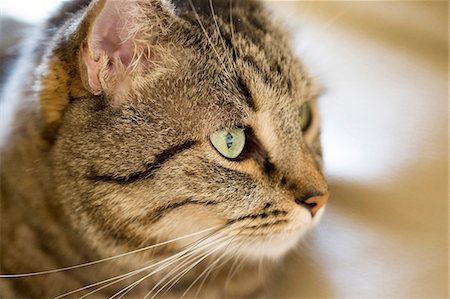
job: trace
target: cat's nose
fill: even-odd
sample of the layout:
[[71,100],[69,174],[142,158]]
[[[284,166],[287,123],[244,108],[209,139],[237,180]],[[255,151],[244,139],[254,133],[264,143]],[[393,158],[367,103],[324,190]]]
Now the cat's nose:
[[308,208],[313,216],[325,205],[328,200],[330,192],[326,192],[328,193],[322,194],[312,193],[304,195],[295,199],[295,202],[300,205]]

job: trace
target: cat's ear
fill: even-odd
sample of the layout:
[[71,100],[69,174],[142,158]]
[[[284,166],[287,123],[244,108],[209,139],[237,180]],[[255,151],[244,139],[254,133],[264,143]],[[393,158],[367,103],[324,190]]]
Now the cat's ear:
[[80,61],[83,84],[92,94],[99,94],[103,92],[115,95],[126,94],[132,87],[133,77],[143,70],[147,71],[156,65],[161,58],[160,49],[156,46],[158,37],[165,32],[174,16],[170,6],[163,0],[97,0],[92,3],[88,9],[88,15],[85,20],[87,29],[85,38],[82,43],[80,51],[81,57]]

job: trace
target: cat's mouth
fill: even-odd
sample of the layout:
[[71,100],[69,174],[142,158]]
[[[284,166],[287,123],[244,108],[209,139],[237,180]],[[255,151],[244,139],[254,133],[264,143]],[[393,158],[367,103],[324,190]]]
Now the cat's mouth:
[[[314,213],[310,210],[320,205],[307,201],[304,206],[291,200],[281,201],[277,204],[272,203],[261,206],[252,212],[226,220],[213,211],[215,207],[199,205],[185,205],[178,207],[177,213],[169,213],[158,222],[157,226],[164,230],[171,229],[166,232],[174,237],[202,230],[212,225],[216,227],[209,236],[205,234],[203,240],[189,239],[182,242],[178,242],[179,248],[198,242],[206,245],[205,249],[198,248],[198,250],[216,250],[230,257],[238,255],[251,259],[264,257],[271,259],[275,259],[284,255],[289,251],[294,249],[304,234],[321,219],[324,203]],[[179,218],[190,219],[189,225],[173,227],[173,223]]]
[[[294,248],[305,233],[317,222],[308,209],[301,208],[292,213],[284,212],[275,210],[261,214],[243,217],[238,221],[236,221],[236,229],[233,229],[234,239],[228,247],[231,254],[238,254],[243,255],[251,259],[264,257],[271,258],[278,258]],[[322,213],[318,213],[316,218],[320,218]]]
[[263,257],[265,258],[274,259],[281,257],[291,250],[295,248],[302,235],[308,231],[308,227],[303,226],[290,229],[286,228],[275,231],[265,232],[255,233],[247,235],[241,235],[237,237],[233,243],[228,246],[229,253],[233,255],[241,255],[251,259],[259,259]]

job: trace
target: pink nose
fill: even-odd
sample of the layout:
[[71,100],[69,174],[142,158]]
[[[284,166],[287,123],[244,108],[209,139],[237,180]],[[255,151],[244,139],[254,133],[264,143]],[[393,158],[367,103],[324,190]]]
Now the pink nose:
[[312,216],[314,216],[320,208],[324,206],[328,200],[330,193],[329,191],[328,193],[324,194],[325,195],[311,197],[306,200],[305,199],[305,203],[310,207],[310,209]]

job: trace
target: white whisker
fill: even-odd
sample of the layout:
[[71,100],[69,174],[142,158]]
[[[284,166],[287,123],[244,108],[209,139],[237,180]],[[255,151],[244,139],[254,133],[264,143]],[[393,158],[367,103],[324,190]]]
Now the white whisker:
[[[225,250],[220,257],[205,269],[196,279],[196,280],[190,285],[194,286],[197,281],[204,275],[204,276],[199,286],[195,295],[195,298],[197,298],[199,294],[201,289],[206,281],[206,280],[213,270],[218,269],[224,265],[231,259],[232,259],[232,256],[228,257],[225,261],[223,261],[220,265],[216,266],[222,259],[226,254],[226,248]],[[185,291],[187,293],[191,287],[191,286]]]
[[331,18],[324,24],[321,26],[321,30],[324,32],[328,31],[327,29],[331,28],[334,24],[346,14],[352,7],[349,5],[340,10],[338,13]]
[[[170,278],[169,282],[168,283],[175,280],[180,274],[179,274],[174,277],[173,278],[173,274],[177,272],[181,269],[185,267],[188,268],[190,264],[191,265],[197,260],[204,255],[210,251],[206,251],[208,252],[199,252],[194,256],[178,265],[173,269],[164,277],[161,280],[158,284],[158,285],[162,283],[164,281]],[[177,282],[173,282],[168,288],[164,294]],[[160,288],[164,289],[167,284],[167,282],[165,285]]]
[[[239,231],[239,232],[234,235],[234,236],[230,238],[230,240],[227,244],[221,256],[214,262],[203,271],[189,286],[185,291],[181,297],[182,299],[188,292],[202,276],[205,272],[206,271],[213,265],[213,266],[217,264],[227,252],[226,250],[227,250],[229,246],[239,234],[243,229],[244,231],[245,227],[244,225]],[[202,282],[197,291],[195,296],[197,297],[197,296],[207,277],[207,274]],[[251,223],[256,220],[252,220],[250,223],[251,225]],[[209,272],[207,272],[208,274],[209,276]],[[228,258],[227,262],[229,260]]]
[[234,28],[232,12],[233,12],[232,4],[233,0],[230,0],[230,22],[231,38],[232,43],[233,45],[234,37]]
[[159,247],[181,240],[192,237],[193,236],[198,235],[216,228],[221,225],[218,225],[213,227],[197,232],[173,239],[156,244],[145,247],[121,254],[94,261],[76,265],[66,267],[57,269],[43,271],[37,272],[26,273],[14,274],[0,274],[0,278],[14,278],[27,277],[54,273],[71,270],[84,267],[95,265],[104,262],[116,259],[133,254],[147,250]]
[[[163,295],[169,291],[179,280],[178,278],[177,280],[176,280],[171,283],[163,294]],[[220,249],[220,245],[218,248],[213,249],[212,251],[214,251],[214,252],[218,250]],[[226,241],[226,238],[224,238],[220,241]],[[176,277],[172,279],[172,280],[176,279]],[[186,271],[187,272],[190,270]],[[216,250],[214,249],[216,249],[218,249]]]
[[188,253],[188,255],[183,255],[185,254],[193,248],[189,248],[176,256],[173,256],[173,258],[164,261],[164,263],[148,274],[147,274],[139,279],[128,286],[120,290],[108,298],[113,299],[119,299],[126,295],[128,293],[142,282],[158,272],[162,271],[180,260],[190,256],[191,253]]
[[[106,285],[96,289],[89,293],[84,295],[79,299],[86,297],[107,287],[124,280],[132,276],[152,268],[162,263],[163,263],[172,258],[174,258],[175,254],[163,260],[151,265],[129,272],[128,273],[117,276],[98,282],[76,289],[53,298],[54,299],[59,299],[67,296],[71,294],[85,290],[93,287],[107,283],[109,284]],[[176,254],[176,255],[184,253],[185,252],[181,252]],[[113,281],[112,283],[108,283],[109,282],[110,282]]]
[[[211,236],[211,234],[209,234],[201,239],[195,241],[188,245],[186,249],[171,256],[154,264],[117,276],[98,282],[94,283],[88,285],[65,293],[53,298],[53,299],[57,299],[62,298],[71,294],[78,292],[100,285],[107,283],[107,285],[100,287],[85,295],[82,298],[86,297],[98,291],[128,278],[142,272],[152,268],[169,260],[183,254],[187,252],[191,249],[192,245],[196,243],[201,242],[202,240]],[[204,233],[206,231],[211,230],[207,229],[196,233],[195,234]],[[193,236],[194,234],[189,234],[183,237],[182,238],[189,237]],[[213,232],[212,235],[216,234],[218,232]],[[213,229],[219,226],[214,226],[216,227],[210,228]],[[150,263],[156,259],[149,262]],[[180,238],[176,238],[179,240]],[[170,240],[172,241],[176,239]]]
[[215,47],[211,40],[211,39],[202,23],[199,15],[198,14],[196,9],[192,1],[193,0],[188,0],[191,7],[201,28],[213,50],[218,58],[218,59],[222,65],[223,69],[227,75],[230,80],[232,77],[229,72],[225,64]]
[[[176,279],[172,283],[170,287],[171,287],[177,283],[183,276],[208,257],[217,251],[221,249],[220,246],[215,248],[214,248],[209,251],[194,262],[179,274],[171,280],[169,281],[156,292],[151,298],[152,299],[153,299],[173,280]],[[148,296],[153,291],[149,291],[151,292],[145,296],[144,299],[146,299]],[[224,240],[219,240],[222,241]]]
[[86,294],[78,298],[81,299],[85,298],[99,291],[117,283],[140,273],[143,272],[149,268],[147,266],[137,270],[118,276],[89,285],[79,289],[74,290],[70,292],[59,296],[52,299],[58,299],[66,296],[72,293],[78,292],[92,287],[106,283],[108,283],[107,284],[101,287],[97,288]]
[[[172,287],[188,272],[195,266],[197,261],[201,261],[203,257],[208,256],[208,253],[213,252],[217,250],[217,248],[213,248],[208,251],[202,252],[191,258],[187,261],[182,264],[178,267],[177,266],[177,271],[170,271],[170,275],[166,275],[152,290],[147,293],[144,299],[147,299],[152,293],[152,292],[156,290],[156,287],[159,287],[154,295],[150,298],[155,298],[159,293],[167,287],[166,291],[161,295],[163,295]],[[159,286],[165,281],[167,281],[160,288]],[[174,273],[179,270],[181,271],[177,274]]]
[[[157,265],[163,264],[152,272],[139,279],[133,283],[117,292],[110,297],[110,299],[117,298],[121,298],[130,291],[138,285],[143,281],[147,279],[153,275],[163,270],[182,259],[186,258],[210,245],[208,244],[204,245],[201,243],[206,240],[204,239],[197,241],[196,244],[190,246],[186,249],[156,264],[152,265],[152,267]],[[145,270],[149,269],[151,267],[147,267]],[[164,265],[163,263],[168,263]],[[206,237],[210,238],[211,236]]]
[[238,261],[239,262],[234,264],[236,265],[230,269],[229,274],[227,278],[227,280],[225,284],[225,288],[228,288],[229,283],[231,283],[232,278],[238,273],[247,260],[249,256],[245,256],[236,261]]
[[230,276],[234,271],[238,264],[239,263],[243,260],[241,258],[242,254],[243,253],[238,253],[238,255],[235,259],[235,260],[232,264],[228,272],[227,277],[224,288],[227,289],[232,277],[233,276]]
[[[211,13],[212,16],[220,39],[225,50],[227,49],[226,44],[220,30],[220,28],[218,24],[217,17],[215,13],[214,6],[212,0],[209,0],[209,2]],[[224,52],[227,53],[228,62],[231,64],[233,64],[233,60],[231,58],[228,52]]]

